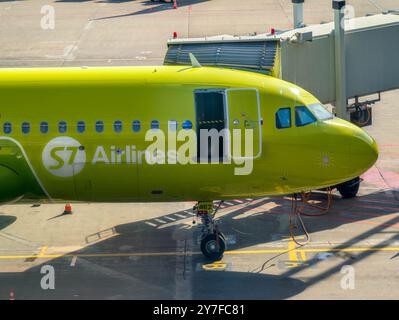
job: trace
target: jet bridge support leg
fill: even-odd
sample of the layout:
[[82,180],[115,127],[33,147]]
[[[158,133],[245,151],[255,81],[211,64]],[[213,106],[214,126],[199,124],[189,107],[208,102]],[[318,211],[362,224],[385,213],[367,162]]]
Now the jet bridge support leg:
[[215,209],[212,201],[199,201],[194,208],[194,210],[199,218],[200,217],[202,222],[201,239],[201,245],[200,243],[201,250],[205,257],[211,260],[216,261],[222,259],[224,252],[226,248],[226,243],[224,235],[220,231],[217,222],[214,218],[220,206]]
[[344,27],[345,19],[343,10],[345,6],[345,0],[333,0],[334,18],[334,29],[335,63],[335,112],[337,116],[345,120],[349,120],[349,116],[347,108],[346,76],[345,42],[345,32]]

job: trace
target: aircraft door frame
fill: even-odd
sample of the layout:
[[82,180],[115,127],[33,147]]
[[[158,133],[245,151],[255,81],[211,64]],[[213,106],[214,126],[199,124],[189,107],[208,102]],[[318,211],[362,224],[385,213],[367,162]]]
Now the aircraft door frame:
[[[226,129],[231,130],[230,123],[230,113],[229,104],[228,93],[234,91],[255,91],[256,95],[257,107],[257,111],[258,117],[257,121],[258,125],[259,143],[259,150],[256,156],[246,157],[235,157],[231,156],[232,159],[240,160],[251,159],[256,159],[260,157],[262,153],[262,120],[260,108],[260,99],[259,90],[256,88],[229,88],[224,90],[225,99],[226,118],[227,116],[226,123]],[[230,136],[227,145],[229,149],[227,154],[231,155],[231,148],[230,150],[231,145]]]
[[[197,144],[200,143],[198,129],[200,129],[199,116],[199,105],[197,99],[197,94],[204,94],[215,93],[220,94],[223,101],[223,129],[228,129],[228,119],[229,119],[228,115],[227,102],[226,97],[225,88],[208,88],[204,89],[198,89],[194,90],[195,104],[196,124],[197,140]],[[221,157],[216,163],[218,163],[222,160],[225,160],[229,155],[230,148],[229,146],[230,140],[223,139],[223,154],[218,153]],[[197,154],[196,161],[201,162],[199,149],[197,146]],[[215,163],[208,158],[207,161],[209,160],[211,163]]]

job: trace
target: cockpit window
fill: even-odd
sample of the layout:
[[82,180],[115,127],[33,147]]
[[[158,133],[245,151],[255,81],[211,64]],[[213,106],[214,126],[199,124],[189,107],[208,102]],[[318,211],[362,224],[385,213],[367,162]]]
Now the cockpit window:
[[276,116],[276,126],[278,129],[289,128],[291,127],[291,109],[289,108],[280,108],[276,113],[275,118]]
[[331,119],[333,118],[333,114],[332,114],[322,105],[318,103],[313,104],[309,105],[309,107],[313,112],[319,120],[326,120]]
[[310,111],[307,107],[303,106],[299,106],[295,107],[295,125],[298,126],[304,126],[317,121],[315,117]]

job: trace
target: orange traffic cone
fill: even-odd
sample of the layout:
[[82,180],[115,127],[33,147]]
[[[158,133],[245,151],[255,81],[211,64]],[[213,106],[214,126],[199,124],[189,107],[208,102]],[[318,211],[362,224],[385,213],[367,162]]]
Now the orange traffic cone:
[[173,0],[173,9],[177,9],[177,0]]
[[72,208],[70,204],[66,204],[65,207],[63,214],[72,214]]
[[11,289],[10,294],[9,300],[15,300],[15,298],[13,289]]

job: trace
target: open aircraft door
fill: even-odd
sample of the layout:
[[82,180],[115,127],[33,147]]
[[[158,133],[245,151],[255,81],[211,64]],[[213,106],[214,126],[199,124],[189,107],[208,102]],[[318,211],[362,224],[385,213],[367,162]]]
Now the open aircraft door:
[[[256,158],[260,157],[262,150],[262,121],[260,111],[260,101],[258,89],[248,88],[233,89],[226,89],[225,92],[226,107],[228,116],[226,126],[230,131],[230,141],[229,145],[231,149],[229,153],[234,158]],[[240,133],[241,139],[241,150],[234,152],[233,148],[234,146],[234,138],[238,141],[240,139],[234,137],[234,134]],[[250,143],[252,140],[253,152],[249,156],[245,154],[246,143]],[[246,129],[252,131],[253,139],[250,140],[245,138]],[[241,156],[236,157],[237,154]]]

